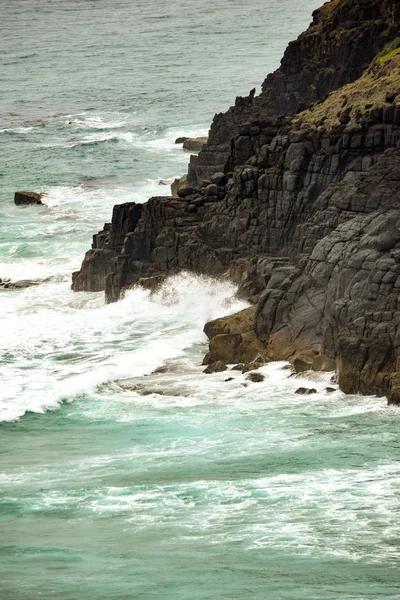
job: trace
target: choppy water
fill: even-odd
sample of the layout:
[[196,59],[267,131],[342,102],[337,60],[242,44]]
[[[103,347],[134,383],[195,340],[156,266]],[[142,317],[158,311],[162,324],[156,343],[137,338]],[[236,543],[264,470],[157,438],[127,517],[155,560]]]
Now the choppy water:
[[[114,203],[144,200],[167,189],[158,182],[185,173],[188,155],[173,143],[176,136],[205,134],[214,113],[226,109],[238,94],[245,94],[277,66],[287,41],[304,29],[320,0],[247,2],[230,1],[114,2],[107,0],[2,0],[0,27],[0,278],[43,278],[42,285],[18,291],[0,291],[0,599],[121,600],[129,599],[200,600],[219,598],[366,600],[399,598],[399,410],[387,408],[384,400],[325,393],[329,375],[312,384],[319,392],[307,398],[293,394],[297,387],[310,383],[291,378],[281,363],[264,367],[265,383],[249,385],[238,372],[202,376],[201,359],[205,350],[204,321],[242,308],[231,285],[185,275],[172,279],[156,297],[135,289],[120,303],[106,306],[102,294],[72,294],[69,274],[78,267],[94,233],[109,219]],[[45,207],[16,208],[12,196],[16,189],[44,190]]]

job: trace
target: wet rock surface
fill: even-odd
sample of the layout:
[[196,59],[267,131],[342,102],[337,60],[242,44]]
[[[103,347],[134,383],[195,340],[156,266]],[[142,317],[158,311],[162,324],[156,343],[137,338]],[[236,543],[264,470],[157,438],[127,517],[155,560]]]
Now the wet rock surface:
[[4,279],[0,279],[0,290],[17,290],[39,285],[44,282],[41,280],[24,280],[12,281],[6,278],[2,278]]

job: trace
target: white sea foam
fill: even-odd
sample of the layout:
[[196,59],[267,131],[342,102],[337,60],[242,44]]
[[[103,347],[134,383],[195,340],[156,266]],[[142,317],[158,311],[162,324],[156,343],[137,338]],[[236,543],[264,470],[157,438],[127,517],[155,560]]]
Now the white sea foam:
[[149,292],[141,289],[132,290],[117,304],[105,305],[101,294],[74,294],[68,288],[68,283],[50,284],[28,289],[15,298],[5,296],[4,301],[2,337],[0,341],[0,350],[3,360],[3,377],[1,411],[1,420],[11,420],[19,417],[27,411],[40,412],[57,406],[61,400],[71,400],[79,394],[94,392],[97,386],[105,382],[149,373],[166,361],[182,355],[185,349],[204,340],[203,325],[209,319],[243,308],[247,304],[234,299],[234,288],[231,284],[185,274],[169,278],[160,292],[150,297]]
[[0,133],[9,133],[26,134],[33,130],[33,126],[29,126],[27,127],[22,127],[8,128],[0,129]]
[[84,114],[65,116],[63,123],[64,125],[80,127],[81,128],[106,129],[117,129],[123,127],[128,124],[127,120],[123,118],[123,115],[114,113],[99,115]]

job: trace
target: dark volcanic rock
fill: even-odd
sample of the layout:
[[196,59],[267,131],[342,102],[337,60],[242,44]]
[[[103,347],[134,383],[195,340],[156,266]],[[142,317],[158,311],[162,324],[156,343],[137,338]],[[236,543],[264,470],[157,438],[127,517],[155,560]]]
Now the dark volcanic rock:
[[[261,97],[238,98],[235,107],[214,119],[209,140],[197,159],[192,159],[188,179],[192,190],[188,198],[154,197],[142,206],[131,203],[114,207],[112,223],[94,237],[93,244],[73,282],[74,290],[105,289],[108,301],[118,300],[124,289],[146,278],[151,281],[182,269],[230,279],[239,284],[239,293],[257,303],[254,316],[209,323],[210,351],[204,364],[248,363],[275,360],[303,361],[306,367],[319,371],[336,368],[340,387],[344,392],[387,395],[391,403],[400,403],[400,205],[400,103],[373,104],[355,123],[315,128],[278,115],[283,111],[288,115],[357,77],[381,48],[398,33],[400,6],[396,0],[334,0],[316,12],[310,29],[288,47],[280,69],[266,79]],[[340,100],[339,113],[348,116],[353,109],[348,98]],[[360,106],[368,105],[366,97]]]
[[263,374],[259,373],[249,373],[245,379],[255,383],[259,383],[264,381],[265,380],[265,376]]
[[301,387],[295,391],[295,394],[302,395],[309,395],[317,393],[317,390],[313,388],[309,388]]
[[26,191],[22,192],[15,192],[14,199],[14,203],[19,206],[34,205],[41,205],[43,204],[41,200],[44,194],[34,192]]
[[263,118],[276,118],[282,115],[292,116],[314,103],[322,100],[332,91],[357,79],[386,44],[399,35],[400,7],[398,0],[360,0],[344,1],[332,0],[313,13],[313,20],[308,30],[287,46],[280,68],[264,80],[261,94],[256,97],[251,92],[247,98],[237,99],[235,105],[225,113],[216,114],[212,123],[208,142],[198,157],[192,157],[189,170],[189,184],[193,186],[200,185],[202,179],[210,179],[216,171],[226,172],[232,168],[231,143],[238,144],[238,156],[244,159],[254,153],[253,135],[258,136],[257,130],[242,125]]
[[101,291],[105,289],[107,276],[114,272],[118,266],[118,258],[123,252],[123,246],[126,236],[136,228],[142,212],[142,205],[134,203],[128,203],[120,205],[115,205],[113,211],[112,222],[105,224],[103,230],[93,236],[92,249],[87,252],[81,267],[80,271],[73,273],[72,280],[72,289],[75,291]]

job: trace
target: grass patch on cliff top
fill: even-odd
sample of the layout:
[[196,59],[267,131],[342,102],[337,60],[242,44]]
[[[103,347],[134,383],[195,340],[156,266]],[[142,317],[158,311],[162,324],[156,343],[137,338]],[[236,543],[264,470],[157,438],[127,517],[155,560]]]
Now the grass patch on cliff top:
[[356,123],[373,108],[388,105],[385,100],[387,92],[394,92],[398,94],[396,101],[400,102],[400,47],[396,48],[391,44],[391,49],[387,48],[375,58],[368,70],[356,81],[333,92],[322,102],[301,113],[296,117],[295,122],[307,124],[318,127],[323,126],[327,128],[340,124],[340,119],[345,111],[349,112],[350,119],[349,124]]

